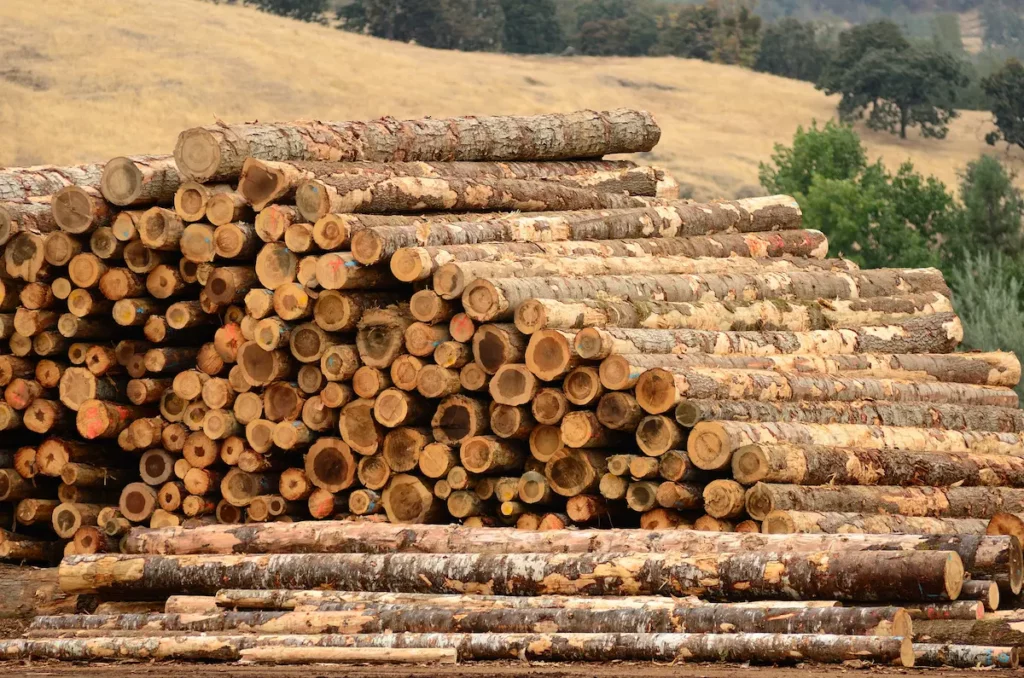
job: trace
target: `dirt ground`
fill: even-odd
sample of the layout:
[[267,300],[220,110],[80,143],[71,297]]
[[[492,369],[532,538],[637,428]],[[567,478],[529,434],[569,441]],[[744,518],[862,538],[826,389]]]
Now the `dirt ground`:
[[831,678],[844,674],[852,676],[893,676],[927,672],[930,677],[963,676],[963,671],[944,669],[902,669],[882,667],[859,668],[844,665],[776,668],[741,665],[706,664],[670,665],[665,664],[615,663],[598,665],[568,664],[479,663],[457,666],[374,667],[370,666],[335,667],[323,665],[300,667],[261,667],[207,664],[107,664],[80,665],[45,662],[17,663],[0,661],[0,675],[50,678],[175,678],[200,672],[203,678],[264,678],[269,675],[282,678],[438,678],[580,678],[622,678],[631,674],[637,678],[737,678],[737,672],[762,678]]

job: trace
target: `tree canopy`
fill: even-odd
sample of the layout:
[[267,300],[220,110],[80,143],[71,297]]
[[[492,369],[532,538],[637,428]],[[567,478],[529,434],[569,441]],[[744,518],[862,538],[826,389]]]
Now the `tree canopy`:
[[983,89],[990,100],[995,121],[998,131],[986,135],[986,141],[992,145],[1001,140],[1024,149],[1024,64],[1015,59],[1011,59],[999,70],[982,81]]

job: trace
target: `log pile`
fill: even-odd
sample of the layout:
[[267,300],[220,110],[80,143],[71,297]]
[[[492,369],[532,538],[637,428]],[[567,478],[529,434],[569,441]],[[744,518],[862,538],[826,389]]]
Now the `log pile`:
[[[4,253],[0,315],[10,351],[0,356],[1,428],[12,436],[0,454],[0,500],[11,509],[0,557],[42,563],[60,557],[64,591],[140,603],[111,603],[94,615],[37,618],[28,638],[0,644],[2,657],[290,658],[303,662],[326,656],[491,659],[510,655],[555,660],[718,658],[757,661],[874,659],[886,663],[1015,666],[1014,642],[973,629],[980,610],[1019,593],[1024,572],[1024,420],[1014,391],[1021,365],[1012,353],[954,353],[963,333],[938,270],[864,269],[829,254],[824,234],[802,228],[800,209],[788,195],[699,204],[678,199],[676,183],[662,170],[601,156],[651,150],[661,134],[649,113],[621,110],[544,116],[221,125],[185,130],[171,156],[130,156],[95,165],[0,170],[0,238]],[[910,646],[910,619],[931,620],[926,641]],[[844,607],[801,607],[811,600],[843,602]],[[960,631],[946,633],[942,617],[960,620]],[[665,606],[664,595],[695,598]]]

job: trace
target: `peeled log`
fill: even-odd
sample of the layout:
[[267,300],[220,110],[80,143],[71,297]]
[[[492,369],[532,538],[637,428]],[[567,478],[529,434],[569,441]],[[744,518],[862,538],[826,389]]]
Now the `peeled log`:
[[430,278],[437,269],[450,263],[517,261],[522,259],[548,257],[639,257],[643,258],[669,256],[729,258],[734,261],[738,257],[761,258],[778,258],[788,255],[821,259],[827,254],[827,241],[821,232],[809,230],[783,230],[778,232],[742,233],[716,233],[692,236],[582,241],[485,242],[437,247],[406,247],[395,252],[391,259],[391,270],[400,281],[411,282]]
[[[511,318],[516,308],[529,299],[594,299],[604,295],[638,299],[654,299],[673,302],[727,301],[737,298],[749,301],[760,299],[815,299],[825,297],[843,300],[871,296],[888,296],[899,292],[918,293],[938,292],[948,296],[949,290],[940,272],[933,269],[879,269],[849,272],[841,276],[824,272],[718,273],[626,275],[593,275],[581,277],[537,277],[478,279],[469,284],[462,295],[467,314],[473,319],[482,321]],[[933,332],[947,333],[942,324],[951,320],[948,313],[941,322],[929,322],[928,318],[916,319]]]
[[634,354],[610,355],[602,362],[599,372],[605,388],[619,390],[632,388],[645,371],[657,367],[673,370],[706,367],[730,369],[755,369],[802,373],[808,372],[851,377],[861,376],[1013,387],[1020,379],[1020,364],[1012,353],[989,353],[923,354],[855,354],[840,355],[786,354],[766,356],[692,354]]
[[771,511],[781,510],[859,513],[887,513],[920,517],[989,518],[1002,511],[1011,512],[1024,512],[1024,490],[995,487],[952,487],[944,488],[922,487],[806,486],[759,483],[748,490],[746,500],[747,511],[754,520],[764,520]]
[[982,454],[1024,455],[1024,444],[1018,434],[900,427],[837,424],[828,425],[780,422],[754,423],[719,421],[698,423],[691,431],[687,443],[687,451],[696,465],[704,470],[717,470],[727,468],[735,451],[743,446],[757,443],[770,444],[786,443],[820,445],[835,447],[872,449],[894,449],[908,451],[966,452]]
[[943,487],[959,483],[963,486],[1024,487],[1024,458],[997,454],[945,453],[932,451],[916,452],[888,449],[874,450],[786,444],[778,445],[759,444],[741,447],[732,456],[732,475],[743,484],[750,485],[757,482],[788,483],[799,485],[863,485],[910,486],[917,485]]
[[921,318],[911,318],[881,326],[872,326],[855,329],[821,330],[806,332],[729,332],[698,330],[662,330],[615,328],[587,328],[576,334],[575,349],[581,358],[592,360],[602,359],[614,354],[656,354],[665,355],[707,353],[719,356],[780,356],[786,354],[807,354],[815,356],[829,356],[865,353],[945,353],[952,352],[963,338],[961,321],[953,314],[936,314]]
[[379,162],[456,160],[460,161],[543,160],[571,159],[650,150],[660,137],[660,130],[649,113],[621,109],[607,112],[586,111],[538,116],[503,116],[399,121],[388,118],[367,122],[305,122],[214,125],[189,129],[180,134],[174,153],[177,166],[187,178],[202,182],[237,178],[247,157],[270,161],[315,160],[349,161],[364,160]]
[[359,590],[387,590],[430,593],[471,591],[517,595],[560,594],[618,595],[657,594],[740,600],[821,598],[856,601],[919,599],[952,600],[959,594],[964,572],[960,557],[952,552],[847,552],[737,553],[688,556],[681,554],[498,554],[394,554],[387,556],[355,554],[188,557],[123,555],[73,556],[63,560],[58,574],[64,591],[82,593],[106,590],[210,593],[224,587],[247,588],[282,586],[293,588],[330,587]]
[[[986,431],[1013,432],[1024,430],[1024,412],[1016,408],[957,404],[901,402],[870,400],[842,402],[830,401],[765,402],[754,400],[726,400],[692,399],[688,397],[676,405],[675,416],[680,425],[691,427],[702,421],[723,420],[751,422],[779,421],[821,424],[859,424]],[[917,382],[927,386],[929,382]]]
[[295,652],[289,648],[363,647],[455,649],[462,660],[509,660],[520,659],[569,662],[574,661],[605,662],[616,660],[641,661],[717,661],[779,663],[803,662],[836,663],[851,660],[913,666],[914,652],[909,638],[799,634],[485,634],[380,634],[358,635],[269,635],[199,636],[136,638],[124,637],[81,639],[23,639],[0,641],[0,657],[7,659],[58,659],[70,661],[91,661],[129,658],[149,660],[240,660],[250,648],[272,648],[284,652]]
[[671,607],[600,609],[519,608],[514,610],[434,607],[398,604],[367,605],[358,603],[325,610],[280,611],[222,611],[176,614],[110,614],[37,616],[26,631],[31,637],[104,635],[119,636],[142,630],[148,635],[160,633],[213,633],[240,630],[250,633],[322,634],[332,633],[528,633],[542,626],[550,633],[615,633],[627,628],[634,633],[780,633],[789,634],[808,633],[877,636],[913,636],[910,615],[900,607],[808,608],[777,607],[754,608],[724,604],[682,605]]

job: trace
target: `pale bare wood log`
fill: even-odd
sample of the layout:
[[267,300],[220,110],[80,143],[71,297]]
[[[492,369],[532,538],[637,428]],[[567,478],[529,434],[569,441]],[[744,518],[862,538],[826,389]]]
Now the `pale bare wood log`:
[[[66,592],[84,593],[117,587],[121,590],[179,590],[186,575],[192,591],[202,593],[228,587],[290,584],[294,588],[324,585],[359,590],[380,587],[379,577],[386,577],[388,589],[415,592],[462,592],[467,585],[493,581],[493,593],[523,595],[589,592],[676,595],[690,587],[713,599],[801,599],[801,593],[820,591],[817,595],[852,601],[899,600],[913,595],[912,588],[938,600],[956,599],[964,571],[959,556],[951,552],[847,552],[784,552],[748,552],[694,556],[676,553],[654,554],[392,554],[386,556],[357,554],[240,555],[206,557],[117,555],[106,558],[80,556],[63,561],[59,574],[61,585]],[[390,518],[421,517],[423,508],[409,488],[399,497],[397,487],[426,489],[410,476],[397,476],[382,497]],[[787,577],[783,582],[768,576],[751,576],[750,572],[764,562],[778,562],[786,567]],[[506,579],[493,577],[496,567],[518,567],[527,574]],[[392,516],[400,499],[403,503],[402,515]],[[365,572],[379,572],[372,580],[365,579]],[[128,565],[146,560],[146,567]],[[438,500],[428,493],[431,507]],[[408,479],[408,485],[397,485],[399,480]]]
[[575,334],[575,351],[586,360],[604,359],[614,354],[651,354],[666,355],[706,353],[738,360],[740,356],[756,357],[765,362],[778,362],[784,354],[807,354],[823,361],[836,355],[839,361],[865,364],[869,358],[845,357],[857,353],[939,353],[952,351],[962,338],[962,326],[957,318],[948,314],[938,314],[931,316],[904,320],[884,326],[860,328],[856,330],[825,330],[806,332],[725,332],[694,330],[658,330],[611,328],[607,329],[587,328]]
[[376,225],[365,228],[353,236],[351,248],[359,262],[370,264],[383,261],[403,247],[431,247],[501,242],[532,242],[604,240],[631,238],[669,237],[729,232],[759,232],[797,228],[801,218],[798,206],[787,196],[773,196],[702,205],[681,201],[667,201],[657,208],[649,207],[595,211],[579,210],[571,212],[537,215],[512,215],[479,222],[461,222],[450,227],[444,220],[431,220],[424,223],[381,227]]
[[825,484],[850,485],[906,485],[945,486],[951,485],[1024,487],[1024,459],[1006,455],[904,451],[887,449],[878,450],[785,444],[781,445],[753,445],[742,447],[734,453],[732,462],[733,476],[742,483],[750,485],[760,481],[806,485]]
[[258,251],[260,241],[252,223],[237,221],[222,224],[216,228],[213,238],[213,243],[216,256],[225,259],[251,260]]
[[967,452],[978,454],[1005,454],[1020,456],[1024,450],[1019,435],[1007,433],[950,431],[939,429],[919,429],[908,427],[894,427],[859,425],[824,425],[797,423],[750,423],[722,421],[718,422],[701,422],[692,429],[688,438],[687,449],[694,463],[706,471],[727,468],[734,450],[745,445],[758,443],[775,444],[784,442],[852,448],[881,449],[889,448],[906,451]]
[[114,158],[106,163],[99,184],[105,198],[114,205],[125,206],[176,202],[176,192],[183,181],[172,156],[166,155],[156,156],[134,156]]
[[862,513],[875,513],[884,512],[916,517],[990,518],[1000,511],[1018,511],[1024,501],[1024,493],[1016,489],[980,487],[917,488],[862,487],[858,486],[831,486],[813,487],[792,485],[759,483],[748,490],[746,500],[747,512],[756,520],[762,520],[773,511],[784,510]]
[[298,253],[304,253],[312,251],[316,248],[313,238],[313,224],[305,223],[297,223],[289,226],[285,232],[284,241],[286,246],[292,251]]
[[462,387],[459,370],[447,369],[437,365],[426,365],[417,372],[416,387],[419,394],[425,397],[434,399],[447,397],[459,393]]
[[703,491],[704,509],[711,517],[721,519],[736,518],[742,515],[745,509],[745,488],[734,480],[724,479],[717,479],[705,486]]
[[[774,258],[785,256],[823,258],[827,253],[827,241],[821,232],[806,230],[783,230],[776,232],[721,233],[676,237],[646,238],[639,232],[634,239],[549,241],[495,242],[435,247],[408,247],[397,250],[391,258],[391,270],[401,281],[412,282],[430,278],[435,271],[449,263],[511,261],[548,257],[661,257],[665,256]],[[358,217],[360,226],[374,226],[369,221],[366,217]],[[631,210],[623,212],[622,217],[634,217],[637,212]],[[347,215],[350,221],[355,219],[355,215]]]
[[75,234],[84,234],[96,228],[110,224],[114,215],[114,211],[99,191],[95,187],[68,186],[55,193],[50,200],[54,220],[63,231]]

